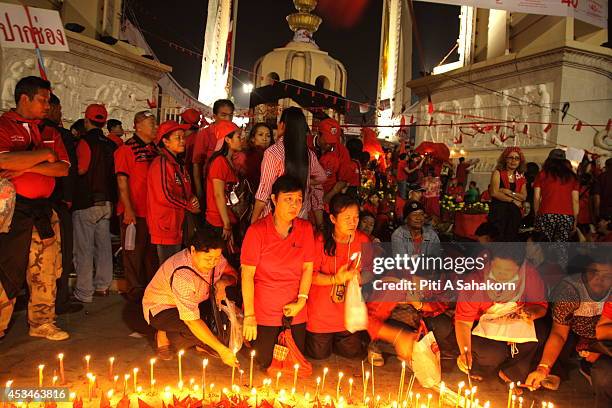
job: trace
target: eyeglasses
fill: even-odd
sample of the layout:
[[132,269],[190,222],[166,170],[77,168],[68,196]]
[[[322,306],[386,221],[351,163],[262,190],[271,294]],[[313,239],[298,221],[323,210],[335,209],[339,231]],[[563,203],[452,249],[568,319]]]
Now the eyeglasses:
[[521,160],[519,156],[507,156],[506,159],[507,160],[519,161]]

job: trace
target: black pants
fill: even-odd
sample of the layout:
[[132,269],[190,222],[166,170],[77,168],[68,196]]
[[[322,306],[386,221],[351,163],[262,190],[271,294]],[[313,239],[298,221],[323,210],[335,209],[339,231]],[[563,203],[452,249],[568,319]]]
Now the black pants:
[[22,209],[17,201],[9,232],[5,233],[0,233],[0,281],[9,299],[15,298],[23,287],[26,279],[26,271],[28,267],[29,257],[29,253],[33,228],[33,221],[31,216],[26,209]]
[[61,240],[62,266],[63,269],[62,274],[56,282],[57,290],[55,307],[57,314],[67,308],[70,302],[69,278],[71,274],[74,274],[73,251],[73,229],[72,216],[66,204],[62,202],[56,202],[51,205],[58,216],[59,220]]
[[196,336],[195,336],[180,317],[177,307],[159,312],[155,317],[150,315],[149,319],[150,325],[156,329],[156,330],[165,331],[170,342],[175,350],[188,349],[202,343]]
[[316,360],[325,359],[331,356],[332,352],[342,357],[351,358],[363,357],[364,353],[364,349],[362,341],[362,332],[351,333],[347,331],[332,333],[318,333],[306,332],[306,355]]
[[591,371],[592,386],[593,386],[595,394],[595,408],[606,408],[612,406],[612,358],[603,354],[593,365]]
[[[279,335],[284,328],[281,326],[267,326],[257,325],[257,339],[253,342],[253,346],[256,351],[256,358],[258,363],[263,369],[267,369],[272,363],[274,347],[277,341]],[[292,325],[291,328],[292,336],[300,352],[304,353],[305,349],[306,327],[306,323],[302,323],[300,324]]]
[[[135,248],[131,251],[122,250],[124,272],[128,285],[128,298],[133,301],[140,301],[144,293],[144,290],[156,272],[158,267],[157,247],[152,244],[145,217],[136,217],[136,231]],[[127,225],[123,224],[123,215],[121,218],[121,242],[124,244]]]
[[538,342],[533,342],[516,344],[519,353],[511,357],[511,348],[507,342],[493,340],[472,335],[472,373],[486,378],[496,378],[500,369],[504,372],[504,374],[514,382],[520,381],[524,382],[532,367],[532,363],[538,348]]

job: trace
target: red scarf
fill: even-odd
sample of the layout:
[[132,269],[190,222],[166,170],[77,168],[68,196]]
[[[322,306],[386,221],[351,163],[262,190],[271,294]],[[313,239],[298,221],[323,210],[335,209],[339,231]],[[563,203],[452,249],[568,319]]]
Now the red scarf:
[[[526,182],[525,178],[522,174],[515,171],[514,173],[515,177],[514,176],[515,182],[515,186],[513,191],[519,194]],[[509,175],[507,170],[500,170],[500,176],[504,189],[511,189],[510,187]]]

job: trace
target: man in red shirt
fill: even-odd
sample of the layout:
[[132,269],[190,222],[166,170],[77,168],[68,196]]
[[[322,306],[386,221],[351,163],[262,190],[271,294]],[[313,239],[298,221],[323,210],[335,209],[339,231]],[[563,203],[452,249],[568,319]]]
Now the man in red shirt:
[[204,202],[203,198],[205,194],[203,180],[205,165],[214,152],[217,142],[217,136],[213,126],[218,120],[232,121],[235,108],[233,102],[227,99],[216,100],[213,106],[213,116],[214,122],[209,126],[202,129],[195,135],[192,158],[194,191],[200,202]]
[[459,162],[456,169],[455,176],[457,180],[457,183],[461,183],[465,186],[467,185],[467,181],[469,173],[473,166],[479,162],[479,159],[472,160],[466,161],[464,157],[460,157]]
[[128,297],[134,301],[140,301],[147,284],[156,272],[158,261],[155,247],[151,241],[146,221],[147,207],[147,178],[149,166],[158,153],[154,143],[156,135],[156,125],[155,116],[149,111],[137,112],[134,118],[134,136],[127,140],[125,144],[115,151],[114,156],[119,195],[117,210],[121,220],[121,237],[124,248],[127,226],[133,223],[136,227],[135,250],[123,251],[123,266],[128,285]]
[[17,199],[9,233],[0,233],[0,337],[3,337],[10,320],[17,295],[26,279],[30,290],[30,300],[28,304],[28,319],[30,326],[30,336],[62,341],[70,336],[55,325],[55,307],[56,281],[62,274],[60,232],[57,214],[52,210],[49,198],[54,190],[57,177],[67,176],[70,165],[59,131],[49,131],[42,135],[37,125],[49,113],[50,83],[38,77],[29,76],[21,79],[17,84],[15,90],[16,109],[5,113],[0,118],[0,176],[11,180],[16,191]]
[[340,141],[341,128],[335,120],[329,118],[320,122],[319,129],[320,134],[318,143],[322,153],[319,162],[325,171],[327,178],[323,185],[324,196],[323,201],[327,204],[337,194],[343,191],[347,185],[348,177],[347,170],[347,165],[339,153],[338,148]]
[[110,140],[114,142],[117,147],[121,147],[124,143],[122,138],[125,132],[122,126],[122,122],[116,119],[110,119],[107,123],[107,128],[108,132],[107,136]]

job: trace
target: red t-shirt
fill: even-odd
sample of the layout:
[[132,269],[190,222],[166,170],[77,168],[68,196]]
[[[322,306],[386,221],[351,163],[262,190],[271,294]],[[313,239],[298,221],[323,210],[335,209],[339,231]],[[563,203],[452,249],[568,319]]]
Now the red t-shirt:
[[579,184],[577,180],[573,179],[563,183],[561,181],[550,176],[546,173],[541,171],[536,178],[534,182],[534,188],[539,187],[541,190],[541,202],[539,210],[539,214],[550,214],[573,215],[572,200],[571,195],[572,191],[579,191]]
[[[297,301],[304,263],[314,262],[314,238],[312,226],[309,222],[298,218],[294,219],[292,230],[284,240],[275,229],[272,213],[250,226],[243,241],[241,257],[241,265],[256,266],[254,281],[254,304],[257,323],[266,326],[282,326],[283,306]],[[293,319],[293,324],[298,324],[306,322],[306,306]]]
[[[475,290],[476,291],[460,290],[456,308],[455,320],[470,322],[478,320],[494,303],[488,296],[487,291]],[[536,269],[527,264],[525,268],[525,273],[524,277],[525,281],[523,292],[520,297],[519,304],[548,306],[548,304],[545,300],[546,294],[545,286]],[[465,282],[475,281],[476,282],[486,282],[485,276],[489,275],[489,266],[461,278]],[[518,287],[521,287],[520,282],[516,282]]]
[[466,169],[470,166],[469,165],[468,163],[464,161],[464,162],[460,163],[457,165],[456,174],[457,181],[463,183],[463,185],[466,185],[467,178],[468,174],[468,170]]
[[[314,333],[335,333],[345,331],[344,318],[344,303],[336,303],[332,302],[331,295],[332,286],[319,286],[312,284],[310,290],[307,305],[308,312],[307,331]],[[360,231],[356,231],[355,237],[350,244],[337,244],[335,257],[324,254],[324,240],[322,235],[318,235],[315,240],[314,249],[314,258],[313,279],[317,274],[334,275],[344,265],[349,263],[351,256],[355,253],[362,252],[362,244],[366,244],[370,242],[369,238]],[[361,265],[367,264],[363,259]]]
[[[157,150],[153,143],[145,144],[143,140],[135,135],[124,143],[125,144],[117,149],[114,154],[115,164],[115,173],[118,175],[123,175],[128,177],[128,183],[130,191],[130,200],[136,216],[137,217],[145,218],[147,213],[147,177],[150,164],[158,154]],[[125,207],[120,199],[117,205],[117,214],[123,214]]]
[[[34,150],[45,148],[51,148],[57,155],[59,160],[70,164],[60,133],[56,130],[48,131],[52,136],[49,140],[44,139],[39,130],[36,121],[29,121],[23,118],[14,111],[10,111],[3,114],[0,118],[0,153],[16,152]],[[49,198],[54,189],[55,185],[55,178],[31,172],[26,172],[21,175],[11,180],[18,195],[32,199]]]
[[[210,163],[206,180],[206,212],[205,217],[207,222],[212,225],[218,227],[223,227],[223,220],[217,206],[214,193],[213,179],[221,180],[225,182],[225,191],[227,192],[231,191],[232,185],[238,182],[235,172],[225,157],[217,156],[211,164]],[[238,221],[229,207],[228,206],[227,210],[232,225]],[[226,199],[228,196],[226,193]]]
[[398,161],[397,170],[397,177],[396,177],[398,181],[404,181],[406,180],[408,175],[404,169],[407,167],[407,161],[405,160],[400,160]]
[[323,189],[324,193],[327,193],[334,187],[338,180],[338,175],[340,168],[340,161],[338,156],[335,151],[331,151],[324,154],[320,157],[319,162],[323,168],[327,177],[326,181],[323,184]]
[[604,309],[602,315],[603,316],[609,319],[612,319],[612,302],[605,302]]
[[590,206],[590,189],[586,186],[580,186],[579,195],[579,205],[578,224],[588,224],[592,223],[592,220]]
[[346,173],[346,177],[348,185],[354,187],[359,187],[361,184],[361,166],[359,162],[355,160],[350,160],[345,167]]

